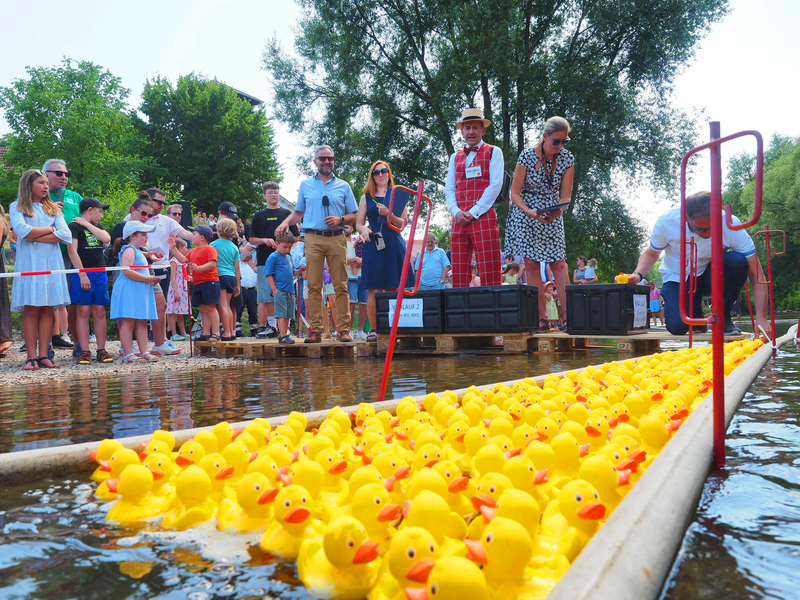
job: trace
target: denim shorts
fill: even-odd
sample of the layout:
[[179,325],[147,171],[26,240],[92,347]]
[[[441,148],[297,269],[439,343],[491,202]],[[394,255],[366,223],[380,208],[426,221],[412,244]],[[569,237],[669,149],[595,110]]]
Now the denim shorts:
[[348,279],[348,289],[350,302],[353,303],[366,304],[368,299],[368,289],[361,287],[361,279],[360,277],[356,279]]
[[193,306],[208,305],[218,305],[220,297],[220,285],[219,281],[208,281],[193,285],[192,302]]
[[277,294],[274,301],[275,305],[275,318],[280,318],[291,319],[295,317],[296,303],[296,297],[293,295],[283,291],[278,290]]
[[265,273],[265,265],[259,265],[257,268],[257,299],[258,303],[272,303],[275,301]]

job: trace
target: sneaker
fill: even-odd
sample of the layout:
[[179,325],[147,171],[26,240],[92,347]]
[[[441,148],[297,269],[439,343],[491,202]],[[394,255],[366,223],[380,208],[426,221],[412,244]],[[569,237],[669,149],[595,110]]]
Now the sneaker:
[[269,329],[266,327],[260,327],[255,335],[256,338],[260,338],[261,339],[269,337]]
[[311,331],[308,335],[304,342],[305,344],[320,343],[321,341],[321,337],[319,333],[315,331]]
[[91,334],[89,338],[89,342],[90,344],[95,343],[97,342],[95,334]]
[[367,337],[367,333],[363,331],[358,331],[354,337],[355,341],[366,341]]
[[170,343],[169,341],[165,341],[164,345],[158,346],[154,346],[150,353],[156,355],[172,355],[179,354],[181,351]]
[[178,334],[174,334],[170,339],[170,341],[176,341],[174,342],[183,341],[187,341],[188,338],[184,336]]
[[271,326],[267,326],[266,328],[267,332],[267,337],[270,338],[275,338],[279,337],[279,333],[276,327]]
[[52,343],[53,347],[64,348],[73,348],[74,344],[66,334],[60,334],[52,337]]
[[741,329],[736,325],[735,325],[730,317],[726,317],[724,321],[724,335],[741,335]]
[[72,354],[73,358],[77,358],[82,354],[82,350],[81,346],[79,342],[75,342],[73,347]]
[[354,341],[350,335],[350,332],[346,330],[345,330],[338,333],[338,339],[339,341],[345,343]]

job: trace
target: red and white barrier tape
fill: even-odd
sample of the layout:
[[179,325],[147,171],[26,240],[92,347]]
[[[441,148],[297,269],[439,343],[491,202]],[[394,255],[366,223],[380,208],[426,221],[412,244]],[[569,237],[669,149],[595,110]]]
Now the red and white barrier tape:
[[[63,269],[47,271],[12,272],[4,273],[0,273],[0,278],[26,277],[31,276],[82,273],[98,272],[121,271],[135,269],[164,269],[169,268],[169,265],[134,265],[130,266],[100,267],[76,269]],[[186,277],[186,271],[184,267],[184,277]]]

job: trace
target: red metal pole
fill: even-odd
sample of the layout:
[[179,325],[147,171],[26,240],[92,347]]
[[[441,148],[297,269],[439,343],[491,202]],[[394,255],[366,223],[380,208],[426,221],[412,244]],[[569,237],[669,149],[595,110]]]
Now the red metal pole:
[[[689,242],[690,248],[689,271],[690,275],[689,288],[689,316],[693,318],[693,298],[694,294],[697,290],[697,246],[693,237]],[[690,326],[689,331],[689,348],[692,348],[693,344],[693,326]]]
[[771,251],[770,232],[769,225],[766,225],[765,228],[766,234],[765,234],[767,250],[768,284],[768,292],[770,300],[770,312],[772,335],[772,343],[773,355],[777,355],[777,350],[775,330],[775,318],[774,301],[773,284],[771,258]]
[[749,289],[749,284],[745,281],[745,288],[751,320],[751,323],[754,334],[756,333],[755,319],[754,316],[751,300]]
[[[725,466],[725,407],[724,338],[724,259],[722,243],[723,232],[722,207],[721,149],[718,144],[710,148],[711,190],[710,198],[711,242],[712,253],[711,270],[712,309],[710,321],[712,325],[713,387],[714,462],[718,469]],[[715,121],[710,123],[710,137],[712,141],[720,138],[720,123]]]
[[[397,333],[398,323],[404,296],[406,295],[405,286],[410,265],[417,223],[423,198],[427,200],[429,204],[425,232],[426,237],[432,213],[432,206],[430,200],[422,195],[424,185],[421,179],[418,184],[408,244],[398,287],[395,309],[391,322],[390,334],[387,351],[378,397],[378,401],[384,401]],[[415,294],[419,288],[424,251],[420,258],[419,269],[416,276],[415,288],[409,295]],[[389,207],[390,217],[393,213],[392,209],[394,198],[394,190],[403,189],[413,193],[413,191],[398,185],[393,191]],[[393,229],[398,230],[391,226],[391,217],[388,222]]]

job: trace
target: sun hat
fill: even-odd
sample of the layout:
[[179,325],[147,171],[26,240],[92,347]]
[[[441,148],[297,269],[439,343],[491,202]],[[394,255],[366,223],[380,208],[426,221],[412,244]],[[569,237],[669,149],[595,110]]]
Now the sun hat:
[[483,111],[479,109],[475,108],[467,108],[462,111],[462,115],[460,121],[456,123],[456,127],[462,127],[466,122],[478,120],[482,121],[484,127],[489,127],[492,122],[484,118]]

